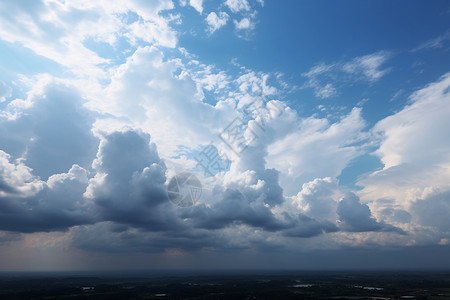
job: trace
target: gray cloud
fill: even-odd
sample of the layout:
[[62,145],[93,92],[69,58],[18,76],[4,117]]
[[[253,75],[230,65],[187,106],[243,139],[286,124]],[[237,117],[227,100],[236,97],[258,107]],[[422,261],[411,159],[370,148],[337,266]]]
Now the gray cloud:
[[422,199],[418,199],[411,204],[411,212],[414,218],[419,224],[427,226],[431,226],[436,228],[443,232],[449,233],[450,225],[450,191],[446,190],[441,191],[437,190]]
[[337,212],[339,219],[340,223],[339,225],[342,230],[352,232],[356,232],[379,231],[388,232],[392,231],[400,233],[404,233],[402,230],[391,225],[387,224],[383,222],[379,222],[373,217],[369,207],[365,204],[361,203],[359,197],[353,193],[349,192],[346,196],[341,199],[338,205]]
[[251,200],[238,190],[228,189],[213,196],[214,197],[220,197],[219,201],[209,207],[205,206],[204,204],[197,206],[181,215],[183,217],[187,217],[192,218],[193,226],[208,229],[220,229],[235,224],[244,224],[255,227],[259,227],[268,231],[277,231],[290,226],[276,217],[267,206],[265,206],[263,201],[259,200]]
[[295,221],[295,227],[290,229],[285,230],[283,233],[285,236],[294,237],[299,237],[306,238],[316,236],[324,233],[335,232],[339,231],[339,228],[334,224],[328,221],[317,221],[317,220],[302,214],[299,214],[297,219]]
[[88,197],[93,199],[96,204],[98,216],[102,221],[112,221],[138,227],[143,227],[149,230],[166,230],[181,227],[181,221],[177,219],[173,205],[168,200],[165,184],[166,178],[166,167],[164,163],[159,157],[155,145],[150,142],[150,136],[140,132],[129,130],[122,132],[115,132],[105,135],[102,139],[94,165],[97,175],[91,180],[87,191]]
[[22,192],[30,193],[30,195],[26,195],[14,193],[0,196],[0,229],[18,232],[36,232],[60,230],[66,230],[70,227],[75,225],[91,223],[94,221],[88,204],[83,201],[82,195],[87,185],[86,171],[75,164],[67,173],[53,175],[48,182],[36,182],[26,183],[29,187]]
[[[39,176],[45,180],[52,175],[65,172],[75,163],[87,169],[96,153],[98,141],[91,132],[92,125],[95,120],[95,114],[83,106],[83,100],[77,90],[62,84],[51,83],[44,86],[40,93],[35,93],[27,98],[30,107],[19,110],[19,118],[12,120],[0,119],[0,148],[8,152],[16,158],[23,156],[26,160],[27,166],[33,169],[33,174]],[[11,132],[17,133],[12,136]]]

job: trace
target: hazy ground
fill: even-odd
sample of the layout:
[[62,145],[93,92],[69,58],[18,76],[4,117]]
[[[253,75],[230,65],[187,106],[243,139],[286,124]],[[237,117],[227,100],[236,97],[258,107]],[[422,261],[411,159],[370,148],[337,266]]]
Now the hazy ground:
[[218,274],[213,272],[195,273],[180,272],[176,273],[123,273],[119,272],[109,273],[0,273],[0,299],[319,299],[385,299],[450,299],[450,272],[334,272],[247,272]]

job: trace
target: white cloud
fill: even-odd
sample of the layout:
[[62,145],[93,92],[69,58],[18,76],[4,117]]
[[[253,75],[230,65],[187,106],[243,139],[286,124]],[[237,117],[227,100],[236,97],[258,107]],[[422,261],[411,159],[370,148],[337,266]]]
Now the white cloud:
[[388,59],[390,55],[386,51],[382,51],[363,56],[357,57],[347,62],[342,62],[330,64],[320,63],[312,67],[309,71],[301,74],[309,80],[305,83],[304,87],[313,88],[315,96],[323,99],[333,97],[339,94],[339,89],[345,86],[353,84],[354,82],[363,81],[369,82],[371,84],[376,82],[389,72],[389,69],[381,69],[381,67]]
[[217,30],[226,25],[227,21],[228,23],[229,16],[227,13],[223,12],[219,12],[218,16],[215,12],[211,12],[206,18],[207,24],[208,22],[209,27],[208,29],[210,33],[213,33]]
[[208,91],[214,91],[216,94],[221,92],[221,91],[229,86],[230,82],[230,76],[223,71],[218,72],[216,73],[212,71],[211,67],[207,66],[205,69],[192,72],[192,77],[196,82],[201,84],[201,87]]
[[378,80],[383,76],[389,71],[388,69],[380,70],[381,65],[385,63],[389,56],[386,52],[379,52],[359,57],[355,58],[351,61],[346,63],[342,66],[342,70],[350,74],[359,75],[364,75],[369,82],[374,82]]
[[[38,212],[26,214],[13,222],[6,216],[0,226],[19,231],[36,231],[63,230],[75,225],[94,224],[73,228],[71,237],[77,247],[99,251],[130,249],[122,238],[124,234],[131,236],[137,251],[147,250],[158,251],[176,246],[186,251],[212,246],[224,249],[234,246],[256,247],[249,239],[258,239],[258,246],[278,237],[272,232],[276,232],[286,239],[292,237],[312,237],[339,230],[335,223],[336,209],[336,181],[330,178],[317,179],[314,175],[335,177],[357,150],[347,145],[361,139],[360,129],[364,124],[360,117],[360,109],[356,109],[334,125],[323,119],[312,118],[300,119],[297,113],[278,100],[271,100],[267,105],[277,105],[284,113],[258,115],[249,125],[250,130],[256,130],[257,122],[265,121],[265,132],[239,157],[234,157],[230,172],[219,180],[203,202],[189,210],[178,211],[166,198],[165,183],[168,175],[174,172],[172,154],[177,155],[177,145],[197,145],[208,141],[234,117],[235,107],[242,107],[260,93],[274,95],[278,90],[268,85],[268,75],[249,71],[232,81],[234,93],[228,95],[236,100],[224,100],[214,106],[203,103],[198,92],[198,83],[206,88],[219,89],[218,78],[208,80],[209,75],[228,76],[221,72],[214,74],[212,68],[204,67],[204,74],[194,80],[179,59],[165,59],[162,52],[154,47],[139,48],[115,73],[111,82],[105,89],[101,100],[90,95],[89,107],[108,114],[108,118],[96,123],[94,133],[101,141],[96,155],[91,155],[92,169],[73,164],[67,171],[54,174],[45,182],[39,180],[29,169],[29,175],[44,188],[34,194],[29,194],[24,203],[35,203],[36,199],[48,199],[47,203],[40,203]],[[91,136],[92,120],[80,118],[79,111],[88,114],[80,104],[77,92],[66,86],[53,83],[49,80],[46,84],[37,83],[38,87],[30,94],[30,106],[16,109],[33,109],[32,113],[42,123],[33,123],[35,127],[46,127],[46,118],[64,129],[66,123],[72,125],[75,120],[86,135],[75,137],[84,147]],[[277,156],[277,142],[289,142],[287,159],[300,159],[299,170],[316,168],[313,173],[298,179],[289,187],[297,192],[302,187],[294,206],[279,182],[280,176],[286,176],[285,166],[273,168],[274,163],[287,161]],[[65,124],[60,122],[56,113],[41,119],[39,113],[56,111],[63,112]],[[352,223],[353,230],[378,230],[382,227],[359,227]],[[43,220],[49,216],[56,221],[51,224],[29,221],[36,219]],[[332,172],[325,170],[325,165],[333,165],[335,160],[340,164]],[[312,156],[314,147],[324,149],[323,156]],[[65,163],[81,159],[72,154],[64,158]],[[56,201],[68,191],[71,197],[64,202]],[[112,124],[107,121],[114,116],[124,124]],[[183,242],[173,234],[182,232]],[[20,211],[26,211],[29,207],[23,204]],[[48,149],[53,145],[45,138]],[[156,146],[163,152],[160,158]],[[61,135],[57,134],[55,139],[60,141]],[[154,240],[164,241],[155,245]],[[70,133],[68,137],[78,136]]]
[[189,4],[201,14],[202,14],[203,10],[203,0],[190,0]]
[[235,19],[234,23],[237,30],[247,30],[252,29],[254,28],[254,24],[252,22],[249,18],[244,18],[239,21],[236,21]]
[[324,86],[320,86],[315,89],[315,96],[323,99],[332,97],[337,95],[337,89],[330,83],[328,83]]
[[448,138],[448,133],[446,129],[450,127],[450,123],[447,116],[450,114],[450,95],[449,91],[450,83],[450,74],[446,74],[438,81],[414,93],[411,97],[411,104],[407,105],[403,110],[378,122],[374,129],[375,133],[380,134],[383,140],[380,148],[376,151],[385,165],[385,169],[405,163],[411,163],[423,165],[435,165],[450,161],[450,141]]
[[433,39],[427,41],[412,50],[411,51],[411,52],[415,52],[428,49],[438,49],[443,47],[446,42],[450,40],[450,31],[448,31],[443,34]]
[[[379,199],[392,199],[396,209],[405,210],[412,215],[410,227],[418,228],[422,225],[433,226],[440,229],[434,234],[437,241],[446,233],[441,230],[448,224],[436,211],[445,210],[448,205],[447,200],[450,187],[450,142],[448,138],[448,128],[450,128],[450,121],[448,117],[450,113],[450,74],[446,74],[439,80],[413,93],[410,98],[410,103],[400,111],[378,122],[373,129],[374,134],[379,140],[380,146],[375,152],[380,158],[384,165],[384,169],[373,173],[366,177],[359,180],[358,184],[364,188],[358,194],[366,201],[371,201]],[[382,201],[373,202],[374,213],[381,216],[392,205]],[[427,233],[419,230],[417,238],[426,239]],[[437,217],[432,221],[434,213]]]
[[360,108],[354,108],[351,112],[336,123],[330,124],[329,120],[312,117],[293,122],[288,128],[283,135],[279,134],[276,139],[268,148],[268,152],[267,161],[269,166],[281,171],[281,185],[287,195],[291,195],[297,192],[303,183],[319,178],[329,177],[336,178],[352,159],[360,155],[362,151],[359,147],[350,145],[358,141],[363,141],[367,136],[363,131],[365,126],[365,122],[362,117]]
[[250,6],[247,0],[226,0],[225,3],[232,12],[235,13],[242,11],[248,11],[250,10]]
[[19,160],[15,162],[11,161],[12,160],[11,155],[1,150],[0,151],[0,197],[5,196],[17,194],[27,196],[33,195],[42,189],[42,184],[37,177],[32,174],[32,169],[26,166],[23,162]]
[[[151,134],[166,159],[172,156],[177,156],[176,150],[181,145],[195,149],[200,144],[208,144],[220,129],[224,127],[231,117],[236,114],[233,101],[220,101],[214,106],[203,102],[196,83],[187,72],[183,72],[178,76],[174,74],[178,71],[183,70],[183,66],[178,59],[172,60],[165,60],[161,51],[152,47],[145,47],[137,50],[113,75],[111,82],[106,88],[104,93],[98,95],[96,99],[90,103],[90,106],[101,111],[110,113],[117,117],[125,117],[131,125]],[[215,84],[211,76],[207,81],[206,86]]]
[[[111,63],[108,59],[102,58],[84,45],[84,41],[91,38],[98,42],[105,42],[113,45],[117,42],[118,32],[132,40],[141,39],[145,42],[171,47],[175,46],[178,38],[168,24],[173,20],[173,16],[163,17],[158,14],[164,10],[169,10],[173,8],[173,2],[168,0],[116,2],[106,1],[98,1],[94,3],[89,1],[40,1],[25,6],[18,2],[0,2],[0,35],[2,39],[12,43],[18,42],[38,54],[55,61],[60,64],[79,74],[98,76],[104,74],[101,65]],[[142,18],[136,21],[129,25],[119,16],[130,12],[135,13]]]
[[337,208],[337,199],[339,194],[338,189],[338,184],[337,180],[330,177],[324,178],[317,178],[312,181],[303,184],[301,190],[293,200],[304,213],[309,216],[321,220],[328,220],[334,223],[337,218],[336,210]]

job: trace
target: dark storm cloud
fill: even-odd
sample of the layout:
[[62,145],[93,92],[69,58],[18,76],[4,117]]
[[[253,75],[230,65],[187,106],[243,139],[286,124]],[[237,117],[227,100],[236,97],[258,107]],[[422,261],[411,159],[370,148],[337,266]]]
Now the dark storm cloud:
[[284,231],[283,233],[285,236],[306,238],[316,236],[324,233],[335,232],[339,231],[339,228],[334,224],[328,221],[319,221],[317,220],[302,214],[299,214],[298,219],[297,217],[295,227]]
[[72,229],[72,244],[77,247],[84,250],[99,252],[116,252],[123,253],[132,251],[136,252],[159,253],[163,252],[167,249],[179,249],[185,251],[195,251],[207,247],[226,247],[225,240],[220,238],[207,230],[187,230],[159,232],[152,232],[130,227],[120,231],[115,231],[116,224],[110,222],[102,222],[92,225],[82,226]]
[[[227,189],[218,195],[213,195],[213,197],[220,197],[220,200],[210,207],[203,204],[194,207],[181,214],[181,216],[191,218],[195,227],[207,229],[220,229],[235,224],[244,224],[255,227],[258,227],[268,231],[277,231],[290,226],[282,220],[277,219],[268,207],[264,205],[264,201],[252,201],[245,197],[243,193],[238,190],[231,189]],[[264,197],[265,201],[268,198]]]
[[87,204],[84,203],[82,194],[87,185],[85,178],[85,170],[78,166],[74,166],[68,173],[64,174],[54,175],[49,184],[44,184],[36,194],[26,197],[19,195],[12,195],[0,196],[0,230],[6,230],[20,232],[41,232],[57,230],[66,230],[72,226],[82,224],[88,224],[93,222],[93,217]]

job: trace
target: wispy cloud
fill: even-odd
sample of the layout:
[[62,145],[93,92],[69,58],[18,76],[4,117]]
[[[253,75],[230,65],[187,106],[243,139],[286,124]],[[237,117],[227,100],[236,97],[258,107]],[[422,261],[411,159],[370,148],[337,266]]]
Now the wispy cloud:
[[356,57],[349,61],[330,64],[320,63],[313,67],[307,72],[301,74],[308,79],[304,87],[313,88],[315,96],[323,99],[333,97],[339,95],[338,87],[342,87],[351,83],[360,81],[364,81],[372,84],[380,79],[389,72],[389,68],[381,69],[382,65],[389,59],[390,54],[385,51],[381,51],[372,54]]
[[378,80],[390,70],[388,69],[381,70],[380,68],[383,63],[388,59],[389,55],[385,52],[379,52],[355,58],[351,61],[346,63],[342,66],[342,70],[347,73],[360,77],[362,76],[370,82],[374,82]]
[[443,48],[446,42],[450,41],[450,31],[447,31],[441,35],[425,42],[420,45],[412,50],[411,51],[411,52],[415,52],[428,49],[436,49]]

